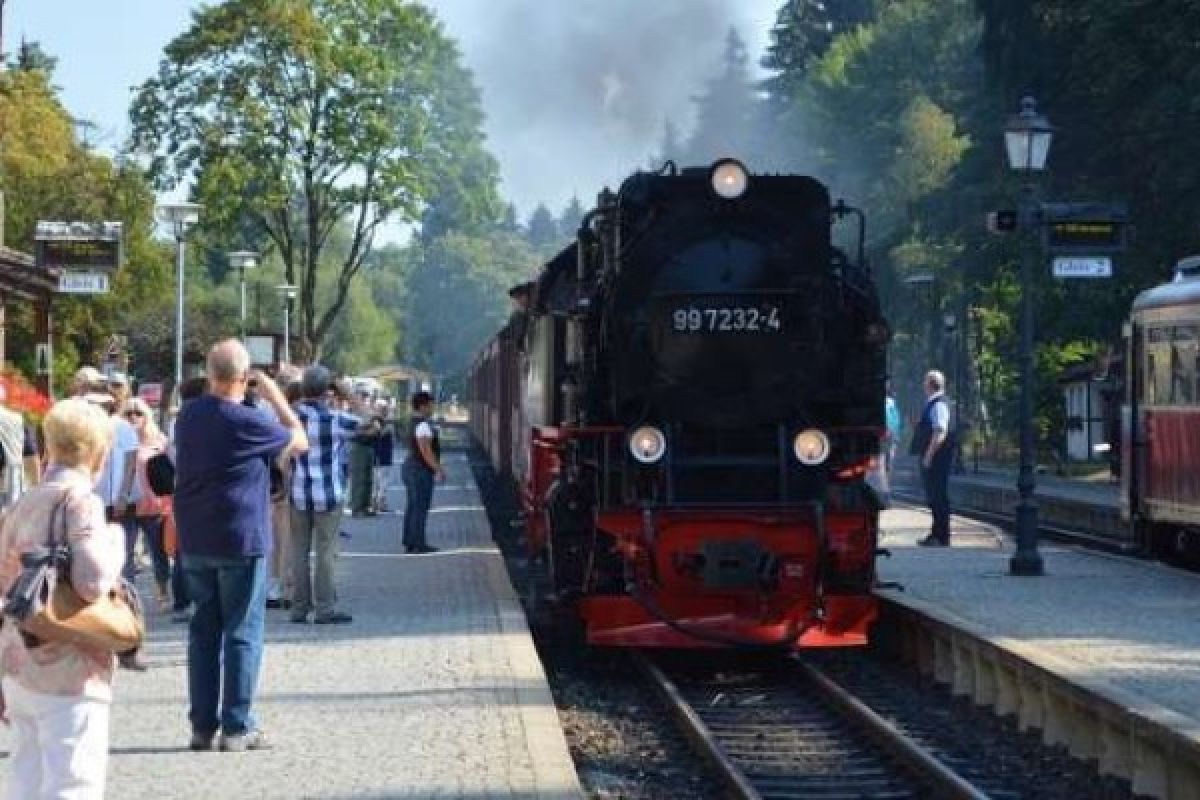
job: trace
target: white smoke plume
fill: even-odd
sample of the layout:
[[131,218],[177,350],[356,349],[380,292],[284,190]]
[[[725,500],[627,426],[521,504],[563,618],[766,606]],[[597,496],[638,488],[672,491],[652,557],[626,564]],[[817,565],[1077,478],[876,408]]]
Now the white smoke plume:
[[428,0],[459,44],[483,91],[490,150],[501,160],[504,193],[525,215],[541,201],[557,212],[576,194],[588,206],[600,188],[645,165],[660,145],[665,120],[671,119],[687,133],[692,123],[692,99],[718,71],[727,30],[734,25],[747,42],[752,63],[758,63],[780,0]]

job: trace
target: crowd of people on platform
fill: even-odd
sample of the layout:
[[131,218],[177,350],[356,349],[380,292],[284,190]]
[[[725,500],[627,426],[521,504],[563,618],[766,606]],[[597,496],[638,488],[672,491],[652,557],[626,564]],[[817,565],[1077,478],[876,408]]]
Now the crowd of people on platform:
[[[0,596],[18,579],[24,554],[52,541],[58,528],[71,547],[70,583],[86,601],[105,596],[149,565],[157,610],[174,621],[189,624],[187,645],[190,749],[245,751],[269,746],[251,711],[263,652],[267,608],[287,609],[294,624],[347,624],[353,617],[339,603],[333,571],[345,512],[368,517],[385,511],[395,448],[395,404],[357,391],[322,366],[280,368],[273,376],[252,368],[246,348],[233,339],[218,343],[208,354],[206,375],[179,385],[177,413],[162,427],[146,401],[132,396],[126,376],[85,367],[76,372],[69,398],[54,404],[43,421],[44,467],[38,437],[19,415],[0,406],[0,467],[5,478],[0,499]],[[6,618],[0,630],[0,715],[14,730],[8,797],[103,797],[113,676],[117,666],[143,671],[148,666],[138,651],[115,654],[63,641],[34,643]],[[444,478],[430,395],[414,394],[403,478],[408,494],[402,541],[408,554],[434,553],[424,535],[434,482]],[[162,462],[169,464],[171,490],[162,491]]]

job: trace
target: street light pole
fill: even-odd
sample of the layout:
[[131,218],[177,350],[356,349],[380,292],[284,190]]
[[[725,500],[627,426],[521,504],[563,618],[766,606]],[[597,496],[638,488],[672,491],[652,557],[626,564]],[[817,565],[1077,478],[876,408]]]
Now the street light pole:
[[1016,551],[1010,561],[1010,574],[1017,576],[1035,576],[1044,574],[1043,560],[1038,550],[1037,505],[1035,499],[1035,441],[1033,425],[1034,335],[1033,294],[1035,248],[1040,224],[1034,175],[1044,169],[1053,131],[1045,117],[1037,113],[1035,100],[1028,96],[1022,99],[1020,112],[1011,118],[1005,130],[1006,147],[1010,167],[1023,174],[1026,180],[1020,203],[1020,228],[1022,232],[1021,281],[1021,305],[1019,439],[1018,501],[1015,510]]
[[298,286],[290,284],[281,284],[275,288],[282,295],[284,302],[284,324],[283,331],[284,335],[283,348],[283,361],[286,365],[291,363],[290,354],[290,313],[293,299],[296,295]]
[[176,242],[176,263],[177,283],[176,287],[175,354],[175,392],[183,382],[184,318],[185,284],[186,235],[189,228],[198,222],[203,206],[194,203],[161,204],[159,211],[160,217],[171,226]]
[[183,378],[184,323],[185,269],[185,230],[182,224],[176,222],[176,271],[177,275],[176,298],[176,316],[175,325],[176,331],[174,377],[176,387],[181,386]]
[[246,319],[247,311],[245,274],[247,269],[256,267],[258,263],[258,254],[250,251],[233,251],[228,254],[229,265],[239,270],[240,286],[239,332],[244,345],[246,338]]

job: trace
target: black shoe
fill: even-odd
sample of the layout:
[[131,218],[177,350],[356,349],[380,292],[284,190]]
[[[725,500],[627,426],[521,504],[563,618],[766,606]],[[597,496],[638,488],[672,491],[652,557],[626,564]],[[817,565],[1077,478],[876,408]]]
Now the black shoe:
[[139,651],[134,651],[118,654],[118,661],[119,667],[131,671],[144,672],[148,670],[149,666],[141,656]]
[[949,543],[948,540],[937,537],[931,534],[917,541],[917,545],[924,547],[948,547]]
[[327,614],[319,615],[314,618],[314,623],[319,625],[324,624],[346,624],[353,621],[352,615],[344,612],[332,612]]
[[213,749],[214,741],[216,737],[216,732],[193,732],[189,744],[189,749],[193,751],[209,751]]
[[285,607],[283,598],[267,598],[266,603],[266,608],[274,610],[284,609]]
[[415,549],[416,554],[429,554],[439,552],[439,548],[427,545],[423,545]]

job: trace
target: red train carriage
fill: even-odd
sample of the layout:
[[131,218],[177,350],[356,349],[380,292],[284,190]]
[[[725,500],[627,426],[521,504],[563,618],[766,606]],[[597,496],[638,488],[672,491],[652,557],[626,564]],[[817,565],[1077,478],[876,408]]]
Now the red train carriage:
[[1126,405],[1122,408],[1122,511],[1133,526],[1137,539],[1150,554],[1200,563],[1200,255],[1179,261],[1174,281],[1142,292],[1135,300],[1126,333],[1127,351]]
[[[518,313],[478,357],[470,376],[472,428],[500,468],[511,470],[521,488],[529,548],[545,567],[556,599],[580,614],[592,644],[623,646],[830,646],[863,644],[876,613],[873,595],[879,503],[863,478],[879,450],[887,330],[869,274],[862,266],[863,216],[841,204],[832,208],[825,187],[807,176],[750,176],[738,162],[722,161],[709,168],[632,175],[617,194],[605,191],[582,225],[577,241],[545,265],[536,282],[519,290]],[[859,218],[857,262],[849,259],[830,243],[833,223],[854,213]]]

